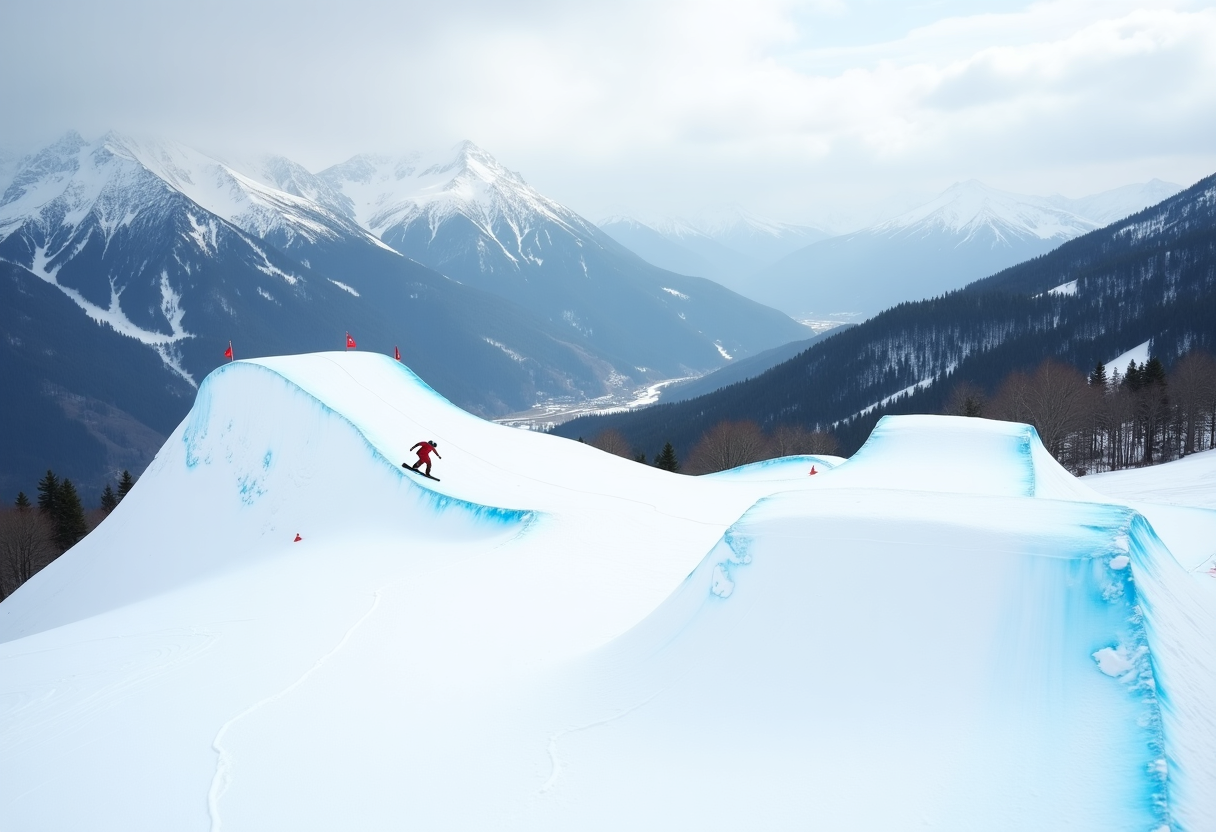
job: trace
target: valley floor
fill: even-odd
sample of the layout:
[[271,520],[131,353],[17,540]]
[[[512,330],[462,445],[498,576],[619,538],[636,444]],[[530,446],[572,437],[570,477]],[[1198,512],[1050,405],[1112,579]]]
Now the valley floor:
[[700,377],[688,376],[657,382],[625,392],[604,396],[589,400],[577,400],[567,397],[558,397],[541,402],[530,409],[493,420],[499,425],[543,431],[581,416],[605,414],[631,410],[657,403],[664,387]]

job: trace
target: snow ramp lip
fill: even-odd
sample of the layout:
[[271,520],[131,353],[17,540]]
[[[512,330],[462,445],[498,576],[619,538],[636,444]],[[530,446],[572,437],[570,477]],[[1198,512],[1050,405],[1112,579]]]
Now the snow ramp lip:
[[1042,444],[1035,428],[1028,424],[967,417],[936,415],[882,416],[863,446],[853,456],[830,472],[829,479],[834,487],[856,487],[1004,496],[1041,497],[1092,502],[1110,502],[1083,485],[1056,461]]
[[[408,474],[375,443],[359,423],[337,407],[303,386],[284,372],[257,359],[232,361],[212,371],[201,383],[196,397],[196,406],[186,418],[183,439],[187,446],[187,465],[191,466],[190,459],[191,427],[206,421],[206,410],[199,411],[197,405],[210,398],[211,391],[223,376],[234,373],[259,372],[268,374],[278,379],[285,385],[349,427],[360,439],[374,458],[394,472],[398,479],[421,495],[437,513],[453,509],[468,512],[478,519],[495,521],[501,523],[524,523],[536,518],[538,512],[531,509],[508,508],[479,503],[450,495],[427,486],[417,478]],[[439,398],[450,407],[455,407],[407,368],[401,367],[406,376],[430,395]]]

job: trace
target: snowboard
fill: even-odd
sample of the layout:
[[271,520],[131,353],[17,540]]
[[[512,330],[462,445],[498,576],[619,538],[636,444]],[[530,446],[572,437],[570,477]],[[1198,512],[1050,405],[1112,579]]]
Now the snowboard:
[[411,468],[407,463],[402,463],[402,467],[409,472],[417,474],[425,478],[431,479],[439,483],[440,478],[429,475],[418,469]]

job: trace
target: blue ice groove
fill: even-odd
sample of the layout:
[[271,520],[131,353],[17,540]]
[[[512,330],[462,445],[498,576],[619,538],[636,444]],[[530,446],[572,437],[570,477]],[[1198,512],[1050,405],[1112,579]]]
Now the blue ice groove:
[[199,387],[194,404],[187,416],[182,438],[185,448],[185,464],[188,469],[193,469],[203,462],[210,463],[210,459],[200,459],[199,448],[207,436],[213,400],[211,380],[225,368],[219,368],[207,376]]
[[1041,440],[1037,433],[1037,429],[1030,425],[1021,425],[1024,430],[1019,433],[1018,455],[1023,460],[1027,476],[1029,480],[1026,496],[1035,496],[1037,487],[1037,472],[1033,461],[1032,450],[1035,443],[1041,444]]
[[[424,486],[403,472],[375,446],[351,419],[308,392],[278,371],[257,363],[236,361],[222,366],[211,372],[201,383],[183,433],[186,467],[191,470],[200,464],[210,464],[211,458],[201,456],[201,444],[207,437],[214,400],[214,386],[222,375],[229,373],[266,373],[276,378],[289,390],[305,398],[325,413],[342,421],[361,439],[373,460],[387,466],[437,514],[452,510],[468,513],[477,522],[504,525],[526,523],[534,517],[535,511],[524,509],[510,509],[486,505],[442,494]],[[242,502],[249,506],[265,492],[258,480],[250,474],[238,481]],[[443,398],[406,368],[406,375],[435,396]],[[263,459],[263,468],[268,471],[273,457],[268,450]]]
[[1139,714],[1133,729],[1144,743],[1145,755],[1142,761],[1143,787],[1140,798],[1154,822],[1153,829],[1178,829],[1170,823],[1167,747],[1161,709],[1168,696],[1158,683],[1143,602],[1137,589],[1134,570],[1143,570],[1153,556],[1148,544],[1157,537],[1145,519],[1136,512],[1121,506],[1077,503],[1080,525],[1097,533],[1097,545],[1087,551],[1073,553],[1070,584],[1090,611],[1082,614],[1089,621],[1075,620],[1068,623],[1090,629],[1094,640],[1087,649],[1095,672],[1106,674],[1112,684],[1121,685],[1128,696],[1138,703]]
[[1168,772],[1178,764],[1170,751],[1170,744],[1161,711],[1171,708],[1169,689],[1159,681],[1161,677],[1151,646],[1153,635],[1153,611],[1149,602],[1134,589],[1134,573],[1151,574],[1169,566],[1160,562],[1172,556],[1147,519],[1142,515],[1130,509],[1124,509],[1129,517],[1126,530],[1127,555],[1130,559],[1130,568],[1126,568],[1135,612],[1135,622],[1140,640],[1134,646],[1138,649],[1143,646],[1136,670],[1135,678],[1123,680],[1135,691],[1142,691],[1146,700],[1150,700],[1153,706],[1152,727],[1157,737],[1153,745],[1155,754],[1149,765],[1150,774],[1159,779],[1160,785],[1155,801],[1162,817],[1162,824],[1177,832],[1186,832],[1169,814]]
[[753,561],[750,551],[753,540],[751,536],[739,534],[733,526],[726,531],[715,549],[725,547],[724,557],[715,564],[711,575],[710,596],[722,599],[729,598],[733,592],[735,584],[734,572],[737,567],[749,564]]

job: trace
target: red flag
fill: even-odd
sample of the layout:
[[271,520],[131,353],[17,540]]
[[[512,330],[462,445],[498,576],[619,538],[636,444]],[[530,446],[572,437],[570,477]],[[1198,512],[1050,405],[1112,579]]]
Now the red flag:
[[399,350],[399,349],[396,345],[394,348],[395,357],[395,361],[396,359],[399,363],[401,360],[401,356]]
[[346,349],[356,349],[356,342],[347,331],[346,338]]
[[232,345],[231,340],[223,356],[231,361],[234,357]]

